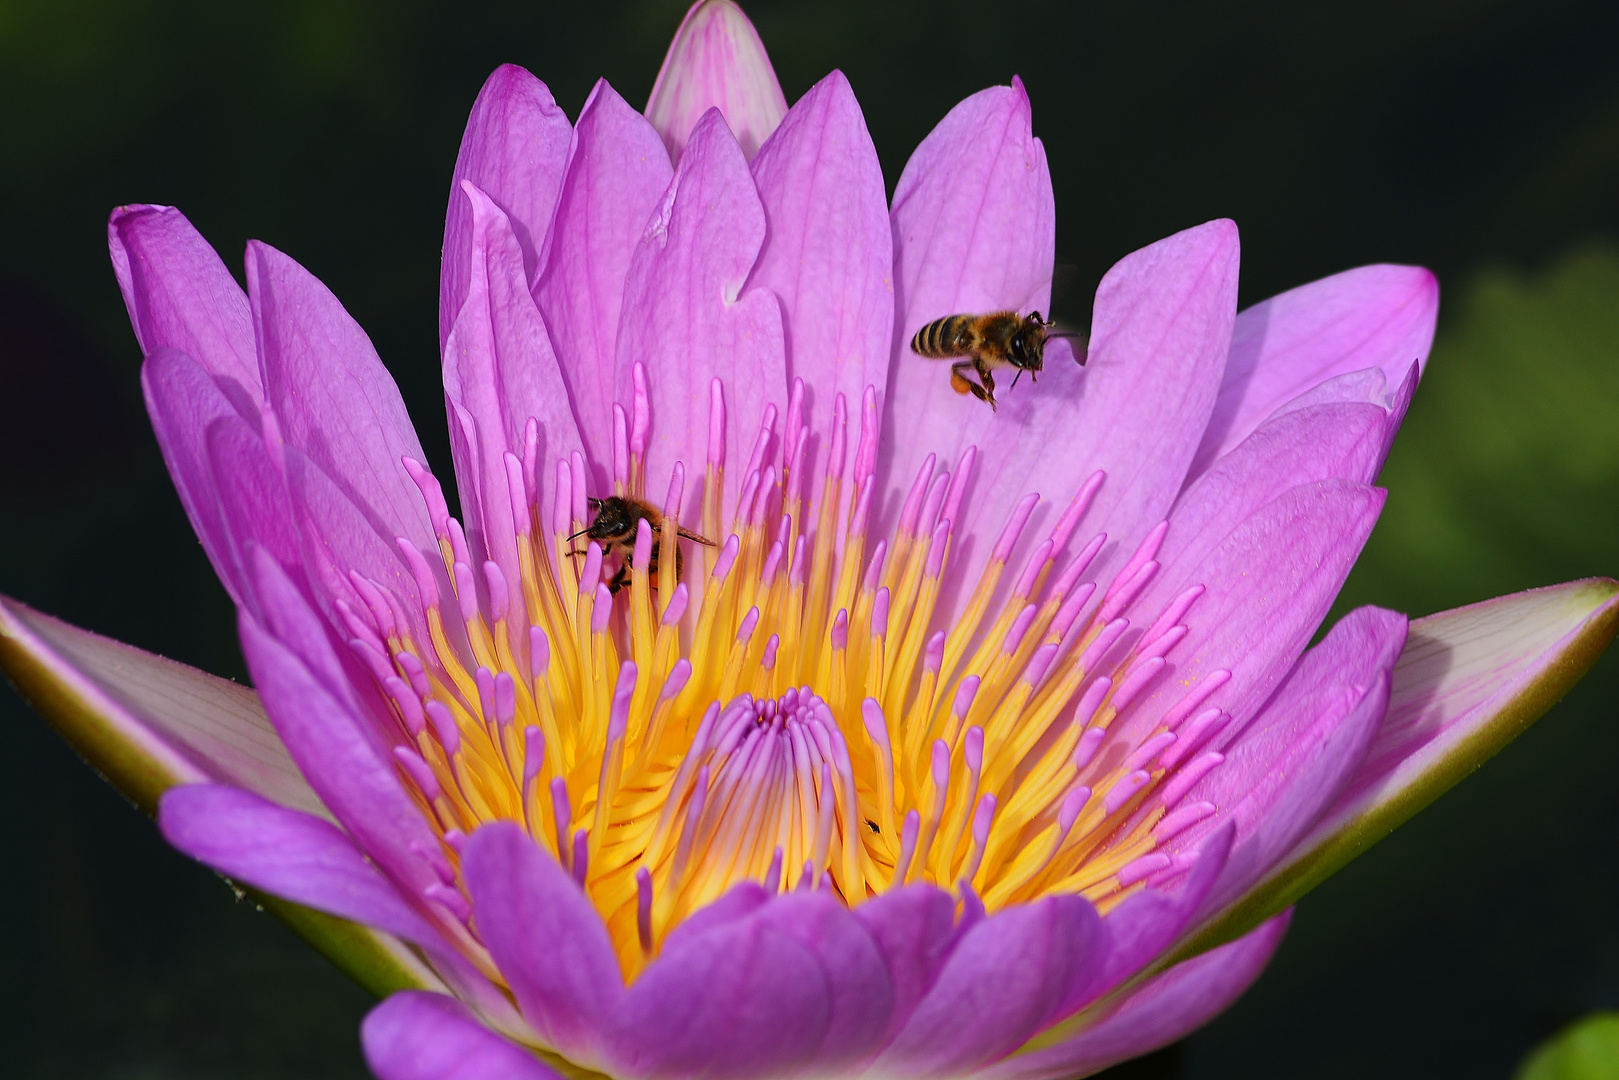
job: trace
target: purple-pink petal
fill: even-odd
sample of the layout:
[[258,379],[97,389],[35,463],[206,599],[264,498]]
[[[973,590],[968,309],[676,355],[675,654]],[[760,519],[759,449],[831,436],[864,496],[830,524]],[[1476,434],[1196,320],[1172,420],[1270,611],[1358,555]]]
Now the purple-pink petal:
[[1160,562],[1173,568],[1201,558],[1240,522],[1268,502],[1295,486],[1338,478],[1364,484],[1371,483],[1380,464],[1388,417],[1382,407],[1361,403],[1340,403],[1307,407],[1274,416],[1195,480],[1177,501],[1170,517],[1170,527],[1158,557]]
[[532,282],[555,206],[572,132],[563,111],[556,105],[547,87],[526,70],[508,63],[496,69],[483,86],[469,116],[450,185],[441,270],[439,329],[442,348],[465,300],[470,274],[472,212],[462,191],[461,182],[467,179],[487,194],[507,216],[522,254],[526,280]]
[[828,1028],[811,1062],[812,1069],[830,1071],[859,1060],[877,1049],[889,1027],[895,1001],[887,966],[878,944],[842,901],[822,891],[785,893],[762,906],[755,917],[764,925],[773,927],[810,951],[821,968],[829,998]]
[[766,404],[785,405],[786,380],[781,315],[776,297],[765,289],[743,290],[765,236],[765,214],[742,152],[717,112],[710,112],[696,128],[667,191],[638,244],[628,271],[617,348],[617,397],[628,409],[635,398],[634,364],[646,365],[651,425],[646,460],[646,487],[660,502],[676,461],[685,463],[687,509],[698,505],[711,417],[711,379],[721,382],[725,397],[725,488],[723,520],[729,520]]
[[597,83],[578,118],[540,274],[533,289],[570,392],[579,433],[602,488],[610,483],[612,418],[617,341],[626,277],[633,254],[674,173],[665,150],[654,128],[603,80]]
[[1070,1002],[1058,1014],[1063,1017],[1080,1005],[1108,992],[1161,956],[1189,927],[1226,869],[1236,829],[1235,824],[1223,821],[1194,844],[1181,844],[1178,850],[1196,850],[1197,859],[1188,875],[1170,890],[1146,889],[1127,898],[1103,920],[1108,933],[1108,957],[1094,987],[1088,987],[1085,999]]
[[529,1052],[489,1031],[465,1005],[447,995],[407,990],[393,995],[372,1010],[361,1026],[361,1036],[367,1064],[378,1080],[561,1080],[560,1076]]
[[887,891],[854,908],[854,915],[876,942],[886,963],[893,1001],[887,1036],[892,1036],[906,1020],[915,1006],[930,989],[956,941],[955,898],[935,886],[918,884]]
[[340,626],[334,604],[340,599],[359,612],[365,610],[363,599],[356,590],[350,575],[354,571],[389,588],[403,602],[405,614],[416,640],[425,640],[426,628],[416,583],[398,548],[379,523],[341,489],[338,481],[296,447],[282,446],[281,457],[302,543],[302,572],[307,575],[316,603],[334,628]]
[[238,606],[247,603],[252,592],[243,566],[238,560],[230,529],[218,500],[218,487],[207,450],[206,433],[214,422],[228,418],[246,419],[206,370],[189,356],[157,345],[142,366],[141,380],[148,412],[165,463],[185,511],[221,582]]
[[1055,1018],[1055,1011],[1098,976],[1106,957],[1106,932],[1092,905],[1078,896],[1050,896],[1029,904],[1012,906],[972,926],[951,953],[933,986],[871,1068],[875,1073],[923,1078],[956,1075],[982,1067],[1010,1052]]
[[364,332],[323,284],[291,258],[255,240],[247,248],[247,280],[269,405],[278,430],[265,433],[275,452],[276,439],[298,449],[326,474],[382,535],[405,536],[431,549],[432,533],[420,495],[401,464],[402,457],[425,458],[398,389]]
[[757,918],[756,914],[715,924],[702,932],[667,941],[657,960],[641,973],[620,1001],[608,1041],[615,1073],[649,1077],[702,1077],[719,1080],[783,1074],[812,1061],[829,1031],[832,1013],[832,992],[815,954],[778,929]]
[[1438,304],[1438,284],[1430,272],[1417,266],[1375,265],[1351,270],[1290,290],[1242,312],[1238,317],[1224,379],[1214,411],[1190,472],[1193,477],[1245,438],[1277,409],[1319,384],[1349,373],[1378,368],[1391,386],[1399,387],[1412,364],[1424,365],[1432,340]]
[[1247,726],[1225,742],[1225,762],[1187,794],[1188,802],[1207,801],[1220,808],[1210,825],[1195,826],[1169,844],[1170,854],[1186,849],[1216,822],[1234,822],[1237,841],[1228,867],[1204,907],[1205,913],[1221,908],[1264,876],[1317,821],[1361,764],[1387,710],[1391,672],[1406,640],[1406,617],[1397,613],[1369,607],[1355,610],[1338,623],[1321,643],[1305,654],[1276,695]]
[[[215,483],[213,494],[226,538],[231,546],[231,561],[242,581],[250,581],[251,547],[260,547],[290,573],[301,577],[301,539],[284,477],[269,456],[261,436],[238,416],[226,415],[211,421],[204,436],[211,478]],[[260,610],[249,586],[245,591],[250,611]],[[222,477],[228,482],[216,483]]]
[[[535,460],[545,465],[582,449],[565,386],[542,319],[529,290],[522,254],[510,220],[484,193],[467,181],[462,194],[472,207],[466,298],[444,347],[443,377],[455,471],[465,527],[477,566],[490,559],[500,566],[510,592],[503,605],[512,610],[523,609],[522,577],[516,543],[520,530],[511,495],[506,454],[524,458],[528,423],[537,420],[538,445]],[[549,468],[537,467],[524,503],[528,507],[548,507]]]
[[[908,161],[895,189],[890,220],[893,238],[895,315],[881,458],[887,464],[887,488],[904,490],[930,452],[952,467],[968,445],[1010,447],[1029,416],[1010,404],[1050,395],[1052,385],[1018,398],[1004,392],[1001,413],[951,389],[948,364],[912,355],[908,344],[920,326],[951,314],[983,314],[1004,310],[1047,312],[1055,246],[1055,205],[1042,144],[1032,135],[1032,111],[1021,81],[1009,87],[991,87],[960,102],[921,143]],[[1007,506],[994,493],[1004,488],[1013,503],[1024,494],[1028,463],[1014,451],[1009,453],[1012,480],[980,485],[968,502],[968,521],[955,523],[958,530],[999,528]],[[977,549],[971,557],[980,566],[988,553]]]
[[170,789],[160,801],[158,823],[165,838],[180,851],[234,879],[320,911],[374,926],[431,950],[448,949],[442,938],[406,903],[397,890],[363,855],[350,839],[326,820],[282,807],[241,789],[220,784],[191,784]]
[[876,388],[880,409],[887,383],[893,319],[893,255],[882,169],[858,104],[846,78],[836,70],[808,91],[794,106],[751,163],[769,231],[749,284],[770,289],[781,300],[788,380],[802,378],[813,397],[812,406],[818,419],[831,418],[834,397],[843,393],[851,414],[857,414],[866,386]]
[[115,272],[142,352],[148,356],[165,347],[186,354],[214,378],[221,379],[225,394],[247,413],[263,407],[264,397],[248,299],[214,250],[176,208],[159,206],[135,205],[117,208],[108,223],[109,248]]
[[1279,687],[1325,615],[1377,519],[1385,493],[1352,481],[1333,479],[1293,488],[1256,510],[1217,543],[1172,565],[1175,571],[1153,582],[1136,608],[1154,614],[1192,583],[1207,588],[1188,617],[1189,633],[1172,654],[1171,675],[1159,681],[1122,723],[1121,730],[1142,739],[1189,689],[1215,670],[1231,671],[1232,677],[1209,701],[1232,715],[1239,729]]
[[718,109],[747,157],[751,158],[780,122],[788,107],[759,35],[740,8],[729,0],[698,0],[691,7],[672,40],[648,102],[645,114],[662,137],[670,157],[678,162],[697,124],[709,109]]
[[1084,1017],[1076,1018],[1077,1034],[1069,1034],[1060,1027],[1042,1036],[1036,1044],[982,1072],[983,1080],[1051,1080],[1090,1075],[1118,1062],[1145,1054],[1179,1040],[1215,1017],[1244,993],[1266,966],[1285,933],[1291,918],[1291,910],[1279,914],[1245,936],[1180,964],[1125,995],[1115,1010],[1087,1024]]
[[[295,651],[245,614],[238,622],[244,654],[270,717],[292,757],[322,801],[366,853],[402,888],[418,895],[439,881],[425,854],[437,850],[438,841],[400,783],[375,731],[358,715],[355,704],[342,702],[299,656],[321,652],[321,643],[308,634]],[[312,617],[276,567],[259,558],[259,595],[272,620],[285,614],[289,627],[310,624]]]
[[481,939],[505,977],[525,1017],[547,1043],[576,1060],[596,1061],[606,1050],[601,1041],[608,1019],[624,992],[622,977],[604,923],[573,877],[514,823],[498,823],[481,828],[467,841],[463,869]]

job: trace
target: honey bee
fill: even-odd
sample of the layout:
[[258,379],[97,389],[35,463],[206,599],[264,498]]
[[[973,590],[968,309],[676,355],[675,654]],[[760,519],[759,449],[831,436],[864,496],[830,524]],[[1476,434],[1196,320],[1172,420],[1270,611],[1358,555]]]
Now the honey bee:
[[[626,496],[614,496],[602,499],[590,498],[586,501],[593,514],[588,527],[568,537],[569,541],[582,537],[601,544],[604,554],[618,554],[621,559],[619,568],[607,584],[610,592],[615,594],[628,583],[639,522],[645,519],[653,536],[647,571],[655,582],[658,576],[663,514],[647,501]],[[706,546],[716,546],[713,541],[677,525],[678,536]],[[683,575],[683,555],[677,543],[675,553],[676,579]],[[572,550],[569,555],[583,555],[584,551]]]
[[[922,357],[937,359],[966,357],[951,366],[951,385],[960,394],[970,393],[996,409],[994,368],[1014,368],[1013,387],[1023,371],[1029,371],[1032,381],[1043,368],[1043,352],[1046,341],[1053,337],[1077,337],[1073,332],[1053,330],[1037,310],[1024,318],[1011,310],[984,315],[951,315],[933,321],[918,330],[911,342],[912,351]],[[1084,349],[1078,348],[1075,360],[1082,366],[1085,361]]]

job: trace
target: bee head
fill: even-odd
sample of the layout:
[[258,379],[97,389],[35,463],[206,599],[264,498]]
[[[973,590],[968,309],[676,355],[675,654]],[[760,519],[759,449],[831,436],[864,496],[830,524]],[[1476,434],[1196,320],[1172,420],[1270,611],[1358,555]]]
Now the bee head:
[[1047,335],[1045,322],[1039,312],[1032,312],[1023,322],[1010,339],[1008,352],[1010,361],[1015,367],[1035,373],[1043,369],[1043,348]]
[[630,505],[622,498],[612,497],[607,499],[589,498],[586,502],[594,514],[585,534],[589,539],[604,542],[614,542],[632,535],[636,529],[637,516]]

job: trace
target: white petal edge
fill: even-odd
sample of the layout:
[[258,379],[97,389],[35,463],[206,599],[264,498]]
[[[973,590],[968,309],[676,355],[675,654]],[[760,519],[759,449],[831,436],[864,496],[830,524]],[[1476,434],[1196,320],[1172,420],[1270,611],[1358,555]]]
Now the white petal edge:
[[[215,781],[241,786],[290,807],[331,818],[292,762],[252,689],[82,629],[0,596],[0,668],[20,693],[92,767],[143,812],[152,816],[162,793],[176,784]],[[364,987],[381,996],[399,989],[443,989],[443,984],[408,945],[388,934],[251,890],[243,890]]]

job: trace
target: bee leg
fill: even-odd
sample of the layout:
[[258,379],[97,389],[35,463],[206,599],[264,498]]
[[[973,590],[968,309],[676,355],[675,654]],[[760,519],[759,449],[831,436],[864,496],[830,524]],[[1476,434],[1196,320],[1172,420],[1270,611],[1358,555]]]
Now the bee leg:
[[607,583],[610,595],[616,595],[628,582],[631,569],[626,559]]
[[[951,366],[951,386],[960,394],[970,393],[978,399],[987,402],[994,409],[996,404],[993,395],[993,379],[973,361],[963,361]],[[991,383],[988,389],[966,376],[970,370]]]
[[997,402],[995,398],[995,382],[994,377],[990,370],[975,356],[974,365],[984,392],[981,398],[989,404],[993,411],[997,411]]

